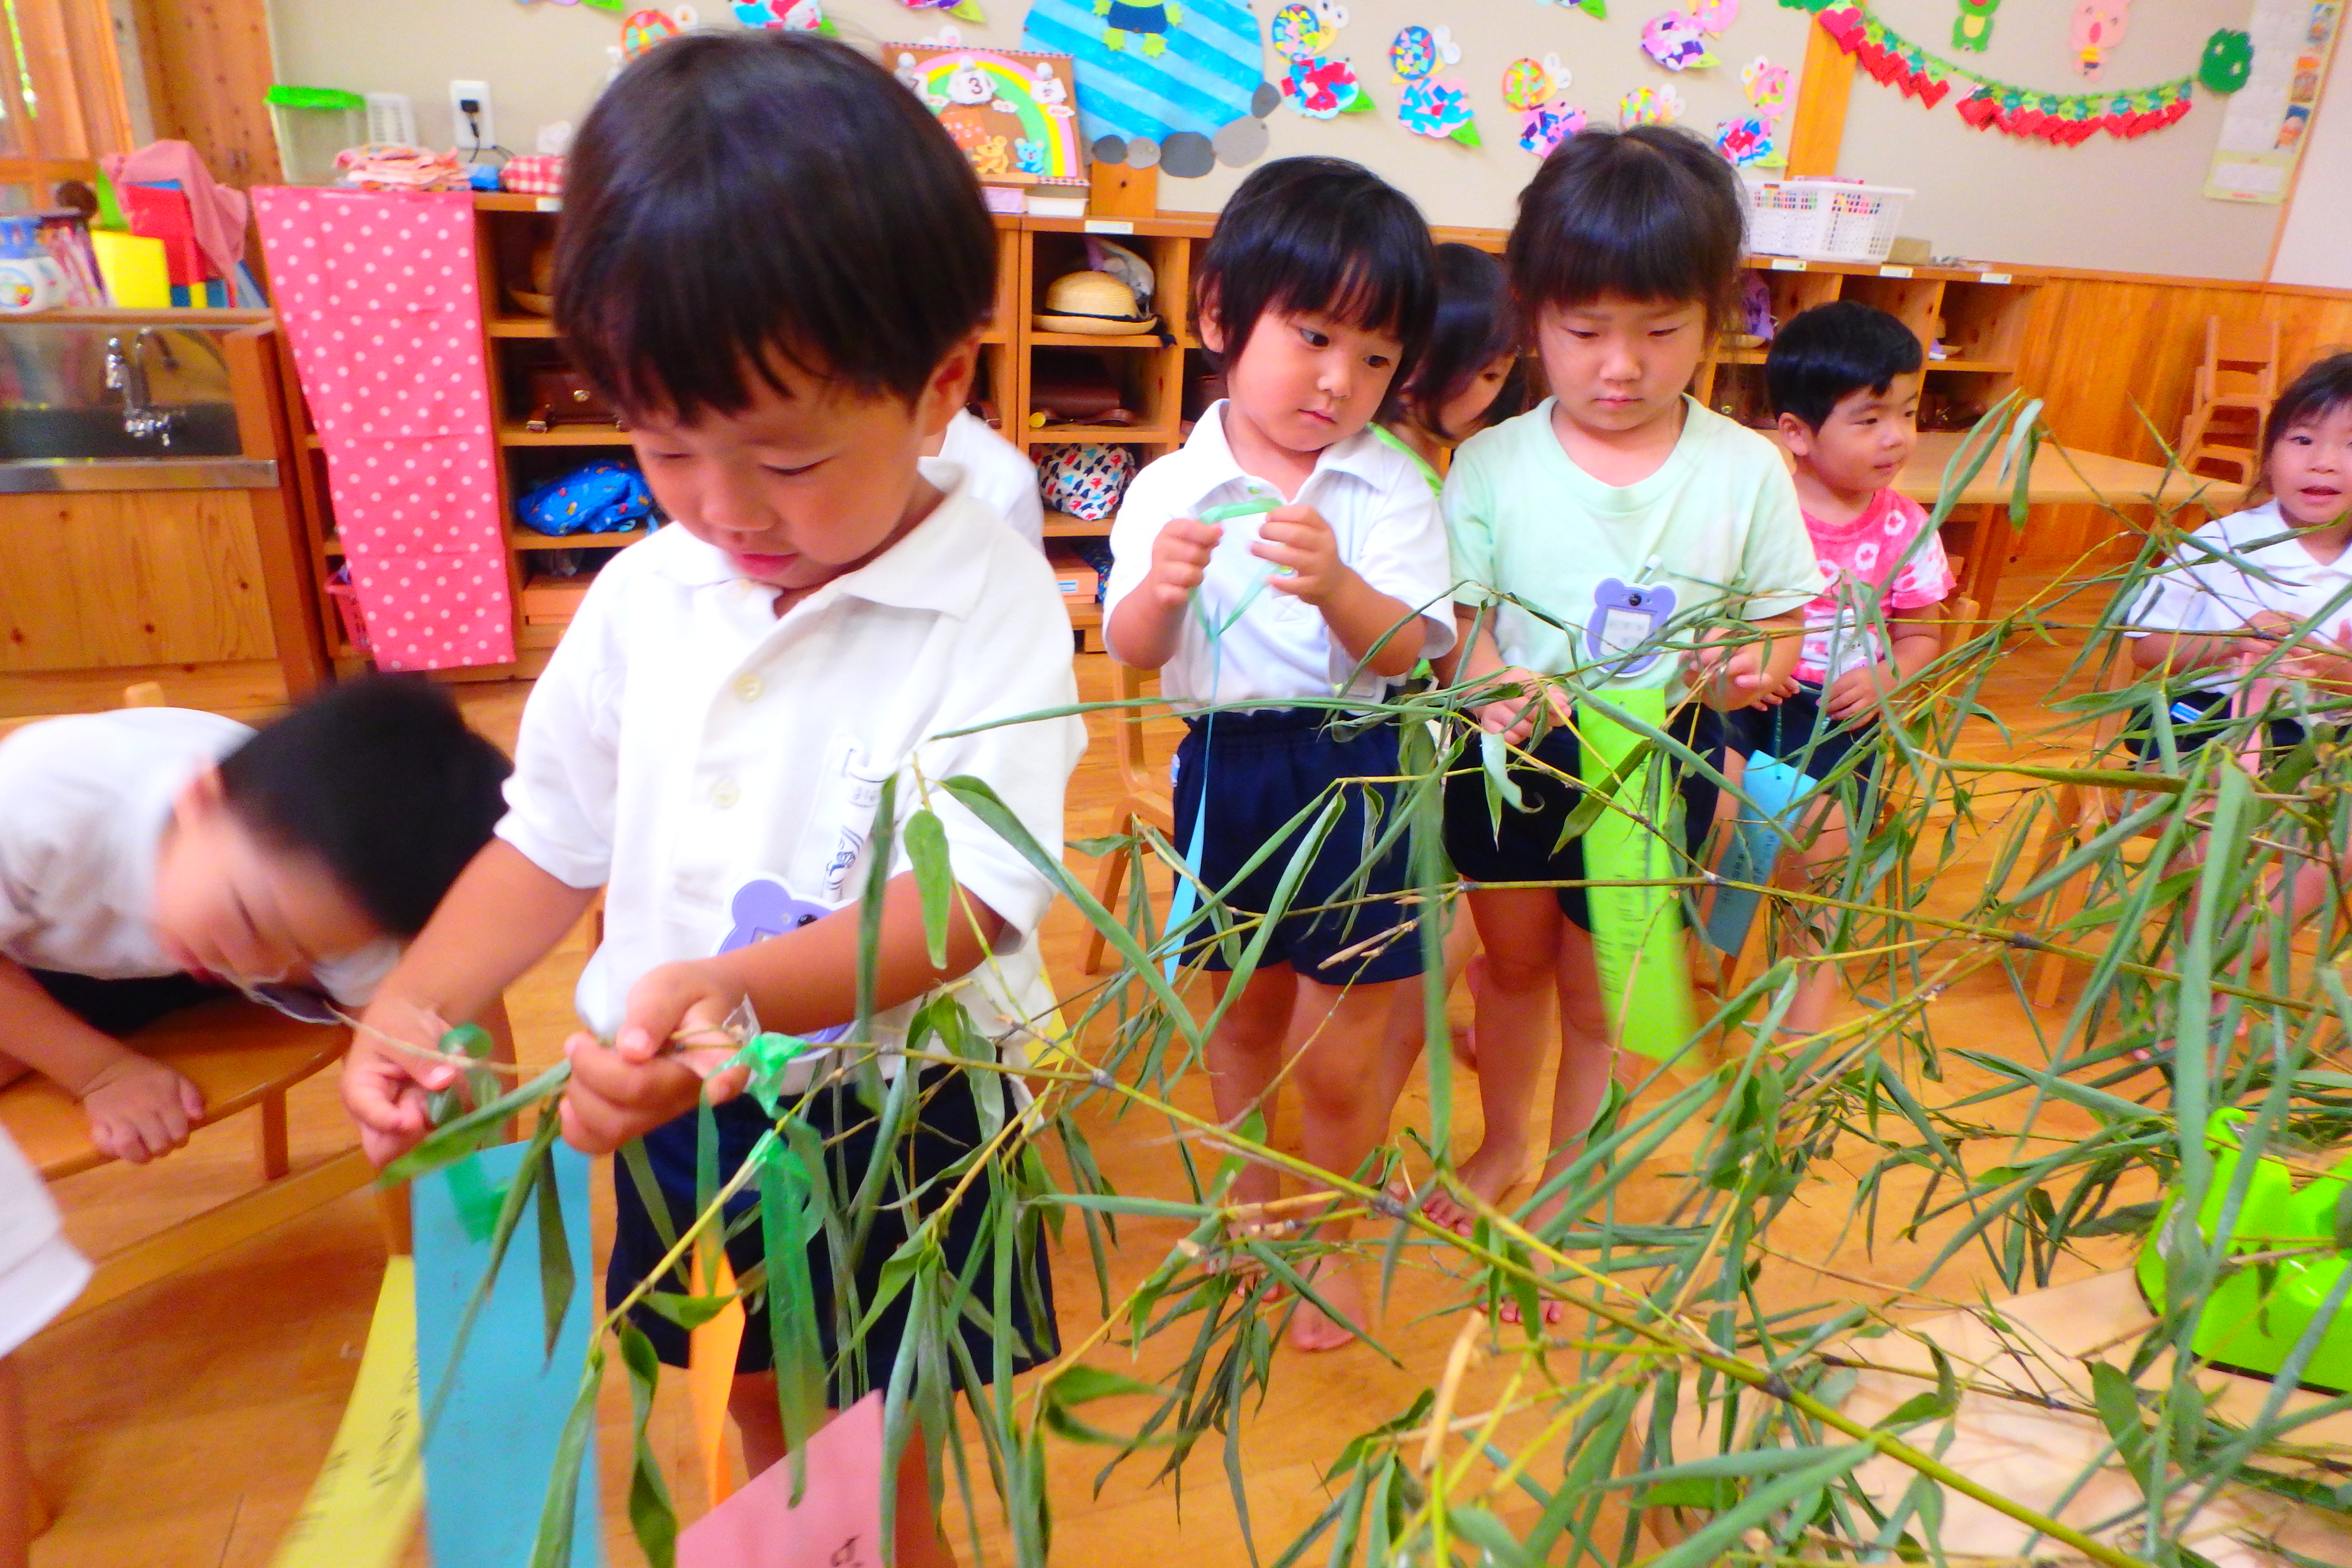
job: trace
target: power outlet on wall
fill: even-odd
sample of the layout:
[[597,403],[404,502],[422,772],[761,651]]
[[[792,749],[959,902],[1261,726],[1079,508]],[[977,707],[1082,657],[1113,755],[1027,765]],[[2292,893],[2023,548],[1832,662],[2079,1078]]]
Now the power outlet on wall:
[[453,128],[453,144],[459,152],[475,153],[488,150],[498,144],[493,123],[489,89],[486,82],[474,80],[451,80],[449,87]]

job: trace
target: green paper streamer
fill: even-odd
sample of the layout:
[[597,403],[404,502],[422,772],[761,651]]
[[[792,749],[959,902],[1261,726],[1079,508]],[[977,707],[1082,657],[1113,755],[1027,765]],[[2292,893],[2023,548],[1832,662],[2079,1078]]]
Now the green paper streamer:
[[[1595,882],[1647,882],[1652,885],[1588,888],[1593,939],[1607,1010],[1620,1046],[1656,1060],[1670,1059],[1685,1049],[1696,1030],[1677,891],[1664,881],[1677,875],[1673,847],[1640,819],[1654,822],[1664,833],[1676,831],[1681,813],[1667,759],[1654,750],[1616,785],[1613,808],[1601,810],[1582,837],[1587,878]],[[1603,792],[1642,739],[1634,731],[1599,713],[1589,704],[1576,710],[1581,775],[1587,788]],[[1667,726],[1664,693],[1660,689],[1611,689],[1607,699],[1626,715],[1663,730]]]
[[488,1241],[494,1232],[506,1196],[507,1184],[489,1182],[478,1161],[461,1161],[448,1168],[451,1195],[461,1227],[469,1240],[478,1243]]

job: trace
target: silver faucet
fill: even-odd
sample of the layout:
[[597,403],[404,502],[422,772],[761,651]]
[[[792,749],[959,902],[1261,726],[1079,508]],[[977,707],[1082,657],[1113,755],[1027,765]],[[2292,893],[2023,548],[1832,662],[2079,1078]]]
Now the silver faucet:
[[151,405],[145,357],[151,342],[155,342],[170,363],[168,346],[162,343],[152,328],[142,328],[126,347],[123,339],[110,336],[108,341],[105,382],[107,388],[121,392],[123,399],[123,430],[134,439],[156,438],[162,447],[168,448],[180,416],[176,410],[157,409]]

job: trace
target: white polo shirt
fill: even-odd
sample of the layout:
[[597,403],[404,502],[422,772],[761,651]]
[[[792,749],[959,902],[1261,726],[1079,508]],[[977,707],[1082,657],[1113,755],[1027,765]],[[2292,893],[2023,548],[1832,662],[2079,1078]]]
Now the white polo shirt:
[[[135,708],[56,719],[26,726],[0,742],[0,952],[24,966],[110,979],[164,976],[181,972],[159,943],[152,923],[155,861],[175,796],[189,780],[252,737],[249,727],[213,713],[176,709]],[[400,946],[387,938],[355,954],[318,965],[314,980],[345,1006],[362,1005],[399,957]]]
[[[1378,702],[1397,682],[1355,668],[1358,660],[1332,637],[1318,609],[1272,587],[1259,588],[1274,567],[1250,552],[1264,515],[1228,520],[1194,603],[1219,625],[1254,592],[1241,618],[1213,647],[1197,614],[1188,611],[1175,654],[1161,671],[1161,692],[1179,705],[1255,703],[1272,705],[1339,695]],[[1426,479],[1409,458],[1363,431],[1324,450],[1293,500],[1315,508],[1334,531],[1339,557],[1376,590],[1423,611],[1419,657],[1436,657],[1452,647],[1451,574],[1444,525]],[[1105,596],[1105,620],[1150,572],[1153,542],[1168,521],[1249,498],[1252,480],[1238,466],[1225,437],[1222,400],[1202,415],[1183,447],[1148,465],[1129,487],[1109,535],[1114,564]]]
[[2352,548],[2326,564],[2315,560],[2274,501],[2210,521],[2191,533],[2172,559],[2156,571],[2130,613],[2128,637],[2171,631],[2210,636],[2239,630],[2262,612],[2275,612],[2301,624],[2319,619],[2313,634],[2352,644],[2344,622],[2352,621]]
[[958,411],[947,426],[940,459],[961,466],[969,475],[974,494],[992,507],[1021,537],[1043,551],[1044,511],[1037,468],[1031,460],[969,409]]
[[[772,589],[736,578],[722,553],[672,527],[618,554],[596,577],[525,708],[499,837],[564,884],[607,889],[604,941],[578,983],[577,1005],[588,1026],[608,1036],[620,1023],[630,987],[657,963],[711,956],[739,936],[738,900],[777,889],[822,910],[853,901],[864,883],[866,841],[882,779],[896,774],[901,821],[925,802],[918,783],[969,773],[986,782],[1043,846],[1060,850],[1065,784],[1086,742],[1082,720],[1070,716],[949,736],[954,731],[1076,702],[1068,621],[1048,566],[961,483],[961,470],[927,461],[925,475],[950,491],[921,524],[875,561],[819,588],[778,618]],[[1055,889],[1013,847],[936,787],[929,802],[944,822],[954,879],[1008,923],[999,952],[955,988],[978,1026],[999,1037],[1052,1008],[1034,937]],[[896,1045],[919,1003],[877,1017],[877,1044]]]

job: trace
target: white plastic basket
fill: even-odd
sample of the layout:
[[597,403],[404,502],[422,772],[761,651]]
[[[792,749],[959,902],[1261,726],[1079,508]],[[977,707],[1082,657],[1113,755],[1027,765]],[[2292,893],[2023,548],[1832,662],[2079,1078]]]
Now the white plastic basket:
[[1751,252],[1821,260],[1883,262],[1890,252],[1906,203],[1915,191],[1815,178],[1767,181],[1751,179],[1741,181],[1749,228],[1748,244]]

